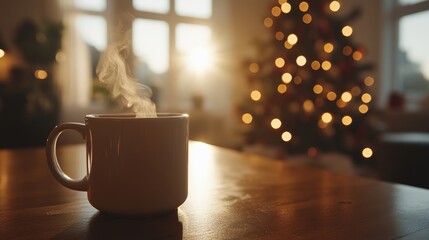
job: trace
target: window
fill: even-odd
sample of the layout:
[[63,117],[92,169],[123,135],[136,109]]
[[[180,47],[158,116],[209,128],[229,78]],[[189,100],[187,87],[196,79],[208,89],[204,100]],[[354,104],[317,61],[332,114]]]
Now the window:
[[427,25],[429,22],[429,0],[399,0],[393,1],[389,0],[385,0],[385,5],[390,15],[386,24],[387,32],[385,43],[386,47],[384,53],[385,59],[392,59],[390,63],[385,66],[384,73],[387,79],[392,79],[391,92],[395,91],[400,93],[404,96],[407,110],[418,110],[424,108],[429,108],[428,102],[429,96],[429,44],[429,31],[427,31]]
[[170,4],[169,0],[133,0],[133,6],[136,10],[143,11],[159,13],[164,14],[168,13],[170,9]]
[[64,25],[62,51],[57,60],[60,64],[56,80],[61,92],[61,102],[66,108],[81,107],[87,106],[94,98],[93,84],[95,77],[95,69],[100,51],[104,50],[107,45],[107,39],[108,30],[106,13],[107,9],[106,0],[96,0],[92,1],[80,0],[65,0],[60,2],[62,7],[66,13],[63,19]]
[[76,27],[78,34],[83,41],[87,44],[94,47],[101,52],[106,47],[107,43],[107,33],[106,22],[104,18],[99,16],[80,14],[82,15],[77,15],[76,20]]
[[155,73],[161,74],[167,72],[169,68],[169,27],[167,23],[163,21],[143,19],[136,19],[133,24],[133,44],[134,52],[142,63],[146,63],[151,71]]
[[84,0],[74,0],[74,5],[78,8],[84,10],[100,11],[104,11],[106,8],[106,1],[104,0],[94,0],[90,1]]
[[[66,54],[74,64],[67,65],[69,82],[60,84],[69,92],[73,92],[65,102],[76,104],[77,99],[89,99],[85,101],[81,101],[80,105],[99,99],[95,77],[95,69],[100,52],[104,50],[110,41],[114,41],[115,26],[113,17],[122,16],[132,16],[130,21],[124,21],[122,28],[132,30],[131,38],[134,61],[132,68],[136,78],[141,82],[151,87],[154,93],[153,99],[160,110],[169,109],[186,108],[190,106],[191,96],[194,89],[189,87],[194,76],[185,66],[190,64],[185,63],[198,49],[207,47],[211,41],[211,31],[210,22],[212,14],[212,0],[149,0],[115,1],[97,0],[93,1],[79,0],[69,0],[63,2],[67,20],[65,24],[68,31],[67,37],[71,40]],[[89,89],[82,89],[82,86],[87,86],[92,83]],[[83,66],[88,63],[92,63],[90,68]],[[84,72],[92,72],[92,74],[84,74]],[[203,62],[200,55],[199,63]],[[75,73],[72,77],[69,73]],[[208,59],[208,55],[203,55]]]
[[211,36],[211,31],[209,27],[200,25],[193,24],[179,23],[176,28],[176,49],[181,52],[185,53],[190,52],[194,49],[204,45],[206,45],[210,42]]
[[212,5],[211,1],[206,0],[202,1],[188,0],[176,0],[175,7],[175,9],[176,13],[182,16],[186,16],[200,18],[210,18],[212,14]]
[[[212,0],[133,0],[134,15],[137,17],[132,23],[133,35],[133,50],[138,59],[135,68],[136,74],[141,82],[151,87],[154,93],[153,98],[156,102],[158,109],[185,109],[190,108],[191,95],[195,89],[191,87],[194,76],[186,66],[186,60],[195,50],[199,46],[207,46],[210,41],[211,35],[211,30],[209,24],[212,13]],[[174,6],[173,10],[170,6]]]
[[398,69],[398,77],[403,84],[403,90],[410,100],[418,101],[427,96],[429,92],[429,45],[427,44],[429,41],[429,31],[427,31],[427,25],[421,23],[429,23],[429,11],[424,11],[404,16],[399,19],[399,40],[398,45],[399,56],[397,57]]
[[401,5],[411,5],[417,3],[423,2],[427,0],[400,0],[397,2]]

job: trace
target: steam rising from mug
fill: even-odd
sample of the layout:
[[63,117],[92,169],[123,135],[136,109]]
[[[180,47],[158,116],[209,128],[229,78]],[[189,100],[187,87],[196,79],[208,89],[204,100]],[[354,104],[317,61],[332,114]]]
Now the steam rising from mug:
[[127,107],[132,109],[136,113],[136,117],[156,117],[156,106],[150,99],[152,92],[150,88],[140,83],[128,74],[126,62],[130,49],[130,44],[126,41],[118,41],[108,46],[101,56],[97,68],[97,75],[100,81],[106,85],[111,89],[113,97],[123,102]]

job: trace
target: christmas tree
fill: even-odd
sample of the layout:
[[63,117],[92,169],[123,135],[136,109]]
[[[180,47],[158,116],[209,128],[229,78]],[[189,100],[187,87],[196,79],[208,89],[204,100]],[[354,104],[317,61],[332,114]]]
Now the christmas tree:
[[362,63],[364,48],[352,41],[353,28],[348,23],[359,16],[360,10],[356,9],[346,16],[338,14],[341,7],[340,2],[329,0],[306,1],[298,0],[279,0],[271,9],[271,15],[264,19],[264,25],[269,29],[271,38],[268,42],[259,43],[257,57],[245,63],[250,73],[248,78],[250,93],[245,103],[240,106],[241,118],[246,130],[247,144],[260,144],[281,149],[287,154],[302,153],[314,156],[319,152],[334,151],[345,153],[351,156],[357,161],[371,157],[372,149],[367,118],[372,100],[369,88],[374,83],[374,79],[365,73],[372,66]]

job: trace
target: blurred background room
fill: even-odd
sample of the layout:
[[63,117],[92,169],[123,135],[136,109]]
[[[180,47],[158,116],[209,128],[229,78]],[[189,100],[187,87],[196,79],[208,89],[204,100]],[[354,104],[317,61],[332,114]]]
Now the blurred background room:
[[[190,138],[194,140],[301,164],[424,187],[429,187],[429,124],[429,33],[426,28],[429,23],[429,0],[202,0],[68,0],[12,1],[0,0],[0,148],[18,148],[43,146],[50,131],[56,124],[63,122],[83,122],[86,114],[125,111],[111,96],[111,90],[97,80],[96,68],[101,53],[111,44],[125,38],[130,44],[129,54],[126,58],[130,73],[141,83],[150,87],[158,112],[187,112],[190,116]],[[68,132],[61,140],[65,144],[82,143],[80,137]]]

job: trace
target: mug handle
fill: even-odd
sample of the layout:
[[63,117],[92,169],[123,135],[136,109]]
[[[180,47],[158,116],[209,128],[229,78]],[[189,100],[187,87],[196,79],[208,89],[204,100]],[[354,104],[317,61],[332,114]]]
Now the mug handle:
[[63,185],[68,188],[79,191],[87,191],[88,187],[88,180],[87,176],[79,180],[72,179],[63,172],[58,162],[56,151],[57,140],[62,132],[66,130],[74,130],[80,133],[85,140],[86,136],[86,128],[85,124],[77,123],[62,123],[54,128],[51,132],[47,140],[46,151],[46,155],[49,167],[56,180]]

